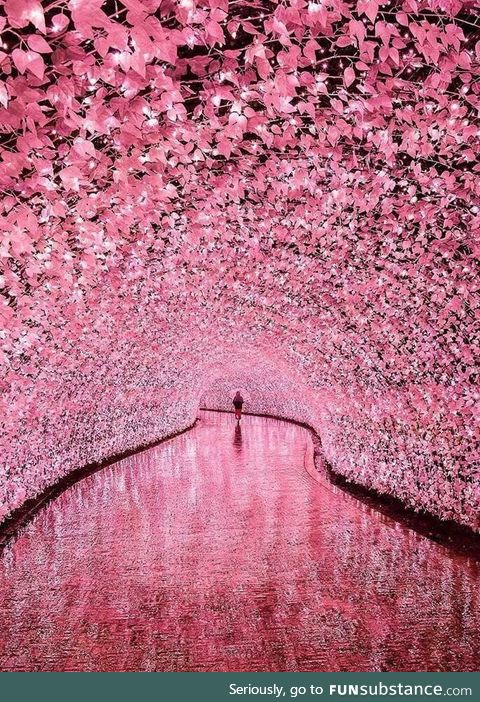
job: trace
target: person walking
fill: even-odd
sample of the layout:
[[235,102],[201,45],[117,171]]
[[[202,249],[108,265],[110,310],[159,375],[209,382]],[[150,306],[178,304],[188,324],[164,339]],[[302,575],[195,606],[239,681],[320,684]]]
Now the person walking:
[[235,411],[235,417],[238,423],[240,421],[242,412],[243,404],[244,400],[240,392],[241,391],[237,391],[233,399],[233,404]]

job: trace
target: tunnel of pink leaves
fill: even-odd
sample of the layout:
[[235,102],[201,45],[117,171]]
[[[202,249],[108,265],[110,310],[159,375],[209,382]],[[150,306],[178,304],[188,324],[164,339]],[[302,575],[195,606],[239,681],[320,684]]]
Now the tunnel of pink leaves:
[[[480,163],[480,53],[478,0],[248,0],[4,0],[0,10],[0,670],[474,670],[479,658],[479,592],[480,484],[478,435]],[[248,412],[237,426],[231,413],[232,395],[240,389]]]

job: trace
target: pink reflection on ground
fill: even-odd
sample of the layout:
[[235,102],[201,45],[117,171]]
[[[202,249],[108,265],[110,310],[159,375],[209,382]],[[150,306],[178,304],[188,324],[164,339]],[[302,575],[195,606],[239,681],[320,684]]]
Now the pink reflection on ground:
[[480,565],[464,556],[455,555],[376,512],[332,486],[317,484],[304,470],[303,461],[309,433],[293,424],[257,417],[243,417],[240,432],[229,415],[202,412],[200,424],[190,432],[146,452],[127,459],[80,482],[39,513],[4,552],[0,562],[0,670],[475,670],[478,664],[480,620]]

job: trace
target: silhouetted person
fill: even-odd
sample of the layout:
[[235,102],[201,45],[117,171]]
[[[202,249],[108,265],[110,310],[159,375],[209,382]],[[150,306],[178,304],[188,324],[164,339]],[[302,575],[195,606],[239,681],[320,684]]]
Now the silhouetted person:
[[237,391],[233,399],[233,403],[235,411],[235,418],[239,421],[240,421],[242,412],[243,404],[244,400],[240,392],[241,391]]

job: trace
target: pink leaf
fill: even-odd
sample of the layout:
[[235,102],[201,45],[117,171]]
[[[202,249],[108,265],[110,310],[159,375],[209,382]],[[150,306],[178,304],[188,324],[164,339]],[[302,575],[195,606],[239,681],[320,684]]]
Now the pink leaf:
[[84,158],[95,157],[96,153],[94,144],[88,140],[78,137],[74,142],[75,151]]
[[15,65],[21,74],[25,73],[28,63],[27,52],[17,48],[13,50],[12,54],[12,58]]
[[229,158],[231,154],[232,148],[232,143],[228,140],[224,139],[224,140],[218,142],[217,147],[217,149],[219,153],[227,158]]
[[223,30],[220,24],[213,20],[207,22],[205,29],[206,29],[206,34],[207,42],[211,47],[216,43],[223,45],[225,41],[225,38]]
[[40,32],[45,33],[46,29],[45,25],[44,12],[41,3],[37,0],[6,0],[5,5],[5,10],[10,22],[13,27],[26,27],[30,21]]
[[59,13],[52,16],[51,23],[51,31],[57,33],[58,33],[65,29],[69,25],[69,20],[67,16],[61,13]]
[[4,82],[0,80],[0,104],[5,108],[9,107],[8,106],[8,102],[9,98],[6,86]]
[[356,77],[355,74],[354,70],[349,66],[344,71],[344,83],[347,88],[354,82]]
[[357,4],[357,10],[359,14],[364,14],[370,19],[372,23],[374,22],[378,13],[379,6],[379,2],[376,0],[360,0]]
[[38,35],[31,35],[27,40],[29,47],[33,50],[40,53],[51,53],[52,49],[48,43],[46,42],[44,38]]
[[43,80],[44,76],[45,66],[44,61],[41,55],[34,52],[28,52],[28,61],[27,70],[31,71],[38,79]]
[[67,189],[71,189],[75,191],[79,191],[79,185],[82,178],[82,173],[78,167],[73,166],[69,166],[61,170],[59,174],[63,184]]
[[15,49],[12,53],[12,57],[15,65],[21,74],[24,74],[27,69],[39,79],[43,79],[45,66],[43,59],[40,55],[35,52],[31,51],[26,52],[20,49]]

